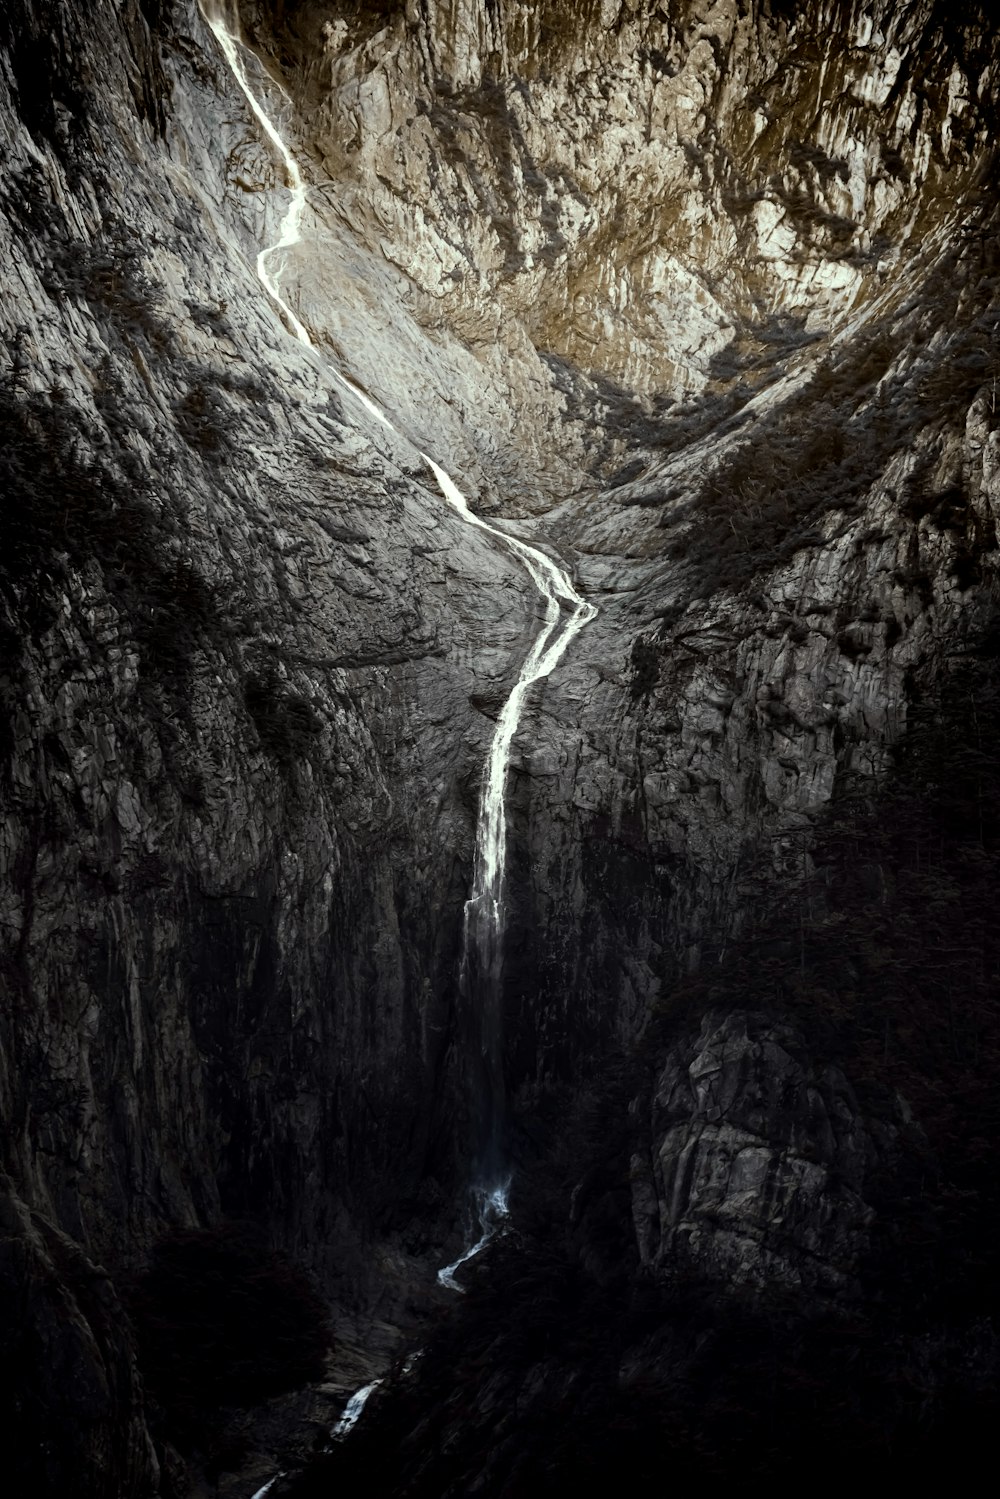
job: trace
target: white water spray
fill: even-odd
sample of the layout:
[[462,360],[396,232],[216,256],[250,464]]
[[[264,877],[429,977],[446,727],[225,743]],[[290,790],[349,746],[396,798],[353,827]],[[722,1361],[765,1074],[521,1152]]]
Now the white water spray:
[[331,1434],[335,1439],[341,1439],[351,1431],[361,1415],[369,1398],[382,1383],[382,1379],[376,1379],[359,1388],[349,1399],[340,1418],[332,1429]]
[[[465,908],[462,981],[466,996],[479,999],[471,1050],[479,1068],[480,1134],[473,1198],[480,1236],[455,1262],[438,1272],[440,1284],[461,1291],[454,1272],[478,1254],[498,1232],[508,1214],[509,1176],[502,1172],[503,1083],[499,985],[504,918],[503,899],[506,858],[506,789],[512,746],[531,687],[553,671],[576,636],[596,615],[597,609],[578,594],[566,572],[543,551],[495,527],[474,513],[456,483],[432,458],[420,452],[446,501],[468,524],[490,535],[520,559],[545,602],[544,621],[497,721],[484,776],[475,847],[473,887]],[[284,253],[299,242],[307,191],[297,162],[249,84],[237,22],[228,20],[217,0],[204,0],[203,14],[256,120],[282,162],[291,196],[276,242],[259,252],[256,263],[257,276],[296,337],[306,348],[314,347],[308,331],[281,293],[280,281],[287,260]],[[335,379],[388,431],[400,435],[388,416],[356,385],[331,367]],[[333,1435],[346,1433],[359,1416],[375,1384],[360,1389],[349,1403]],[[292,104],[287,92],[275,82],[285,102]]]

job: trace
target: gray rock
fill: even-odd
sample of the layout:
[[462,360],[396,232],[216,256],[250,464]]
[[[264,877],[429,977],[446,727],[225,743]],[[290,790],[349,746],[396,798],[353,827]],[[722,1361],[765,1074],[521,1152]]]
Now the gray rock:
[[[294,340],[254,274],[258,249],[278,236],[286,187],[194,4],[18,4],[0,35],[4,393],[31,515],[0,558],[0,1069],[5,1165],[22,1200],[91,1260],[124,1270],[165,1227],[251,1212],[354,1313],[404,1300],[464,1180],[466,1116],[456,977],[479,782],[496,704],[537,628],[538,600],[517,560],[458,521],[429,484],[418,446],[446,464],[484,513],[563,556],[602,613],[529,706],[513,757],[507,989],[511,1090],[522,1105],[640,1035],[657,995],[719,941],[752,929],[760,894],[806,869],[812,832],[846,778],[876,792],[918,690],[989,617],[989,590],[965,586],[969,548],[988,582],[995,572],[1000,456],[991,388],[952,387],[952,336],[982,312],[973,264],[957,239],[955,200],[988,156],[997,56],[968,78],[927,1],[851,12],[833,53],[818,4],[789,24],[768,7],[624,5],[545,7],[459,4],[374,11],[332,4],[240,9],[266,63],[250,65],[304,163],[310,193],[303,243],[289,252],[281,285],[316,346]],[[891,1143],[859,1117],[845,1082],[764,1021],[722,1016],[664,1060],[648,1153],[636,1165],[637,1233],[650,1264],[685,1255],[720,1277],[847,1291],[868,1229],[867,1172]],[[843,416],[847,456],[868,465],[844,494],[822,456],[791,452],[823,494],[800,523],[768,508],[789,434],[823,437]],[[959,485],[971,498],[964,532],[908,501]],[[339,368],[380,401],[405,436],[392,439],[344,393]],[[427,1203],[412,1251],[395,1237]]]
[[638,1114],[648,1123],[649,1151],[633,1160],[633,1214],[642,1262],[671,1275],[685,1266],[723,1285],[794,1289],[821,1296],[850,1294],[875,1214],[866,1196],[873,1172],[890,1168],[897,1153],[897,1128],[864,1117],[848,1081],[837,1067],[815,1062],[794,1026],[758,1013],[708,1013],[697,1032],[671,1046],[648,1101],[637,1103]]

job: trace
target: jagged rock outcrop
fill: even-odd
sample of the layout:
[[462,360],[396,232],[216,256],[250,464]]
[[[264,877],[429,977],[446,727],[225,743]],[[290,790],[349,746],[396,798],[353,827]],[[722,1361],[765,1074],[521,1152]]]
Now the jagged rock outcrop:
[[849,1292],[869,1244],[868,1230],[876,1214],[866,1195],[869,1177],[887,1170],[898,1151],[894,1127],[865,1120],[850,1084],[839,1067],[818,1063],[795,1028],[758,1014],[708,1014],[698,1034],[676,1044],[666,1055],[651,1098],[636,1100],[642,1135],[653,1148],[632,1158],[633,1211],[641,1262],[651,1267],[668,1267],[671,1274],[693,1269],[725,1286],[791,1287],[815,1294]]
[[[510,390],[507,419],[468,439],[490,445],[516,421],[513,449],[529,447],[536,465],[572,465],[567,486],[595,468],[594,456],[635,458],[636,434],[622,431],[622,417],[657,428],[667,398],[696,390],[779,341],[788,355],[807,337],[859,325],[899,294],[914,252],[944,231],[960,193],[976,186],[990,141],[990,84],[996,64],[989,38],[973,15],[945,17],[930,3],[876,8],[840,4],[828,21],[814,8],[736,4],[494,5],[464,0],[451,6],[316,4],[242,7],[265,46],[277,20],[279,47],[325,173],[336,183],[336,216],[396,266],[399,297],[440,339],[455,331],[487,368],[495,418]],[[401,385],[378,344],[356,355],[384,373],[387,397]],[[552,408],[552,362],[571,384]],[[457,366],[456,395],[478,372],[468,359]],[[544,433],[558,422],[560,442],[546,455]],[[335,313],[343,328],[350,289]]]

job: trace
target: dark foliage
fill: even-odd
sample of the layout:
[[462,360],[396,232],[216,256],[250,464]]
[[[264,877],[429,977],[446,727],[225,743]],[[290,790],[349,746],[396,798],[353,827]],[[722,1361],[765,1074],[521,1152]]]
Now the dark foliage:
[[[751,396],[779,372],[786,373],[796,350],[815,340],[792,318],[745,325],[732,345],[713,360],[711,383],[703,396],[650,412],[625,391],[610,391],[549,361],[571,417],[584,394],[595,400],[603,423],[634,456],[609,477],[621,489],[643,472],[637,447],[653,461],[658,454],[691,451],[706,438],[733,437],[724,457],[698,478],[707,461],[692,451],[691,486],[658,489],[651,483],[624,490],[622,504],[665,507],[661,523],[672,531],[666,553],[682,562],[698,595],[747,587],[756,576],[786,562],[799,550],[822,545],[831,519],[855,516],[895,454],[912,451],[923,436],[925,453],[934,453],[926,436],[963,425],[971,403],[1000,380],[996,332],[1000,309],[1000,255],[997,250],[1000,213],[988,176],[965,199],[966,220],[948,251],[931,266],[913,267],[914,293],[887,318],[829,351],[791,398],[749,422],[744,409]],[[928,489],[927,475],[907,482],[924,490],[930,520],[958,531],[956,510]],[[969,548],[955,567],[963,586],[979,581]],[[959,497],[968,542],[972,542],[968,501]],[[913,519],[913,496],[903,498],[902,513]]]
[[13,229],[19,226],[36,242],[43,240],[50,234],[59,235],[67,232],[65,215],[54,203],[50,181],[40,162],[32,160],[23,166],[8,173],[0,186],[0,204]]
[[801,548],[820,544],[823,536],[822,523],[830,512],[854,513],[885,462],[886,455],[913,436],[915,423],[899,404],[895,390],[882,392],[873,400],[875,386],[888,373],[893,356],[892,342],[878,331],[854,346],[849,357],[827,358],[816,371],[802,397],[755,426],[713,471],[701,489],[689,516],[697,529],[697,549],[685,535],[673,549],[679,557],[694,555],[702,592],[746,586],[755,576],[790,559]]
[[54,243],[42,279],[47,291],[56,300],[74,299],[86,301],[94,312],[103,313],[113,335],[129,339],[142,338],[155,356],[173,351],[175,340],[172,328],[159,314],[160,291],[145,270],[142,244],[131,239],[124,225],[109,221],[101,238],[92,242],[67,239]]
[[712,357],[709,367],[710,380],[715,383],[730,381],[737,377],[752,377],[757,387],[775,378],[787,368],[788,359],[798,350],[823,341],[822,333],[806,331],[804,315],[776,314],[738,326],[733,342]]
[[457,1499],[473,1491],[498,1499],[536,1499],[550,1483],[594,1493],[627,1479],[661,1483],[667,1470],[673,1483],[792,1481],[821,1463],[824,1479],[912,1480],[971,1473],[990,1451],[998,1343],[984,1324],[912,1336],[869,1316],[803,1316],[791,1303],[753,1304],[694,1283],[656,1287],[644,1281],[599,1285],[568,1255],[519,1241],[498,1252],[455,1316],[430,1342],[413,1374],[399,1377],[348,1441],[321,1457],[281,1493],[300,1499],[379,1493],[399,1499]]
[[148,1269],[131,1290],[130,1310],[137,1334],[141,1370],[148,1387],[165,1411],[166,1429],[173,1439],[184,1443],[199,1442],[211,1434],[220,1407],[252,1404],[322,1377],[331,1341],[325,1306],[305,1274],[284,1256],[266,1247],[251,1229],[228,1225],[211,1230],[179,1232],[158,1244]]
[[186,393],[177,407],[178,428],[185,441],[206,458],[217,462],[231,449],[229,433],[232,423],[223,401],[217,389],[202,382],[196,382]]

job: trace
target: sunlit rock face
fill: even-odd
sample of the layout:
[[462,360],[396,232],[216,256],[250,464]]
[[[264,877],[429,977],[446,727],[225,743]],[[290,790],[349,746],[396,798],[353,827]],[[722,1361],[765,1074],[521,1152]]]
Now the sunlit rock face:
[[[931,6],[375,6],[308,3],[242,13],[298,101],[302,145],[314,158],[317,242],[294,265],[303,306],[381,398],[465,475],[479,502],[558,545],[602,614],[563,673],[546,688],[544,714],[525,734],[512,792],[523,832],[514,893],[521,930],[509,972],[518,1079],[564,1068],[601,1035],[633,1032],[674,964],[694,964],[721,921],[738,930],[751,900],[738,872],[763,857],[777,878],[791,869],[843,777],[876,778],[906,722],[908,695],[951,638],[983,623],[981,580],[995,545],[991,481],[993,274],[989,241],[995,48],[974,11],[945,18]],[[340,250],[348,231],[386,280],[374,330],[368,279]],[[934,519],[935,504],[959,484],[960,523]]]
[[734,339],[759,351],[797,326],[830,332],[867,307],[921,245],[947,223],[989,144],[990,40],[959,20],[946,29],[928,7],[601,4],[339,5],[308,0],[299,5],[242,7],[263,38],[272,19],[305,109],[304,121],[340,218],[402,273],[402,297],[426,326],[458,332],[483,362],[511,366],[522,414],[526,370],[516,368],[534,350],[654,399],[701,389]]
[[[875,791],[917,695],[990,623],[1000,485],[996,406],[995,39],[976,12],[932,5],[304,3],[240,6],[254,77],[301,161],[309,190],[302,243],[288,254],[281,286],[316,346],[298,344],[256,279],[256,252],[274,239],[288,198],[280,169],[191,1],[40,6],[23,1],[4,16],[0,80],[4,524],[0,550],[0,911],[4,1167],[42,1226],[29,1231],[19,1200],[3,1245],[22,1289],[65,1231],[96,1261],[130,1263],[166,1226],[256,1216],[350,1305],[425,1274],[466,1170],[465,1094],[455,1051],[456,974],[479,783],[497,712],[537,629],[538,598],[518,562],[465,527],[430,485],[417,446],[447,466],[482,512],[559,555],[599,615],[532,703],[513,750],[506,1002],[508,1087],[528,1124],[550,1088],[594,1074],[610,1047],[633,1042],[670,982],[753,928],[758,900],[807,871],[814,833],[846,784]],[[636,1241],[655,1270],[676,1250],[753,1284],[804,1282],[848,1288],[868,1229],[865,1171],[827,1195],[788,1120],[755,1122],[760,1142],[723,1139],[692,1093],[684,1041],[644,1105]],[[805,1182],[764,1221],[734,1162],[745,1145]],[[787,1067],[830,1111],[850,1090],[794,1043]],[[117,1434],[123,1495],[153,1483],[141,1432],[126,1421]],[[330,361],[373,394],[404,435],[393,440],[345,400]],[[891,1146],[859,1115],[844,1127],[853,1161],[891,1160]],[[132,1390],[131,1354],[94,1335],[91,1368],[109,1359]],[[693,1150],[708,1185],[687,1202],[673,1190]],[[720,1204],[734,1222],[731,1253],[706,1223]]]

